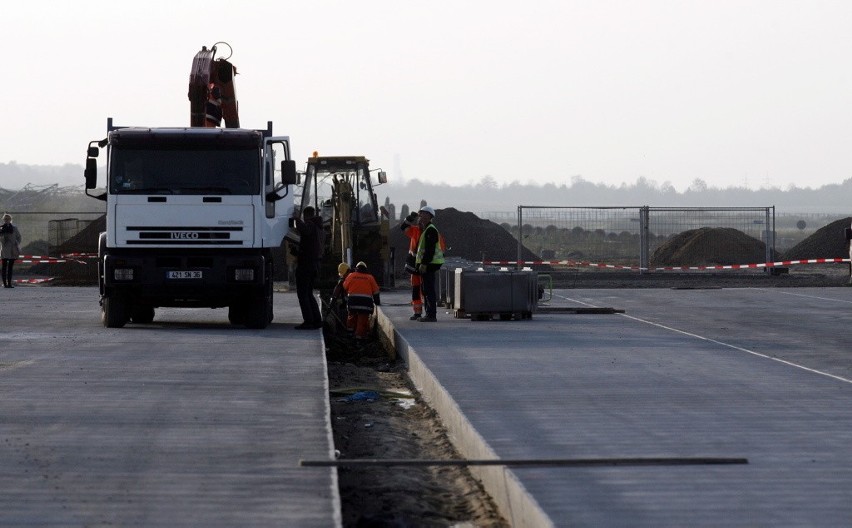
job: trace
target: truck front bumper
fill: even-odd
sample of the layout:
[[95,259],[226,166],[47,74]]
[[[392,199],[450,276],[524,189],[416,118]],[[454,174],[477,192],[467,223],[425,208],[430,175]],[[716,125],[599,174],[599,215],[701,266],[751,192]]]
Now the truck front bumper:
[[263,287],[271,278],[272,265],[270,256],[256,253],[227,256],[200,253],[196,254],[161,253],[148,255],[120,254],[108,254],[103,259],[102,291],[122,292],[132,297],[137,301],[154,306],[185,306],[216,307],[227,306],[251,292]]

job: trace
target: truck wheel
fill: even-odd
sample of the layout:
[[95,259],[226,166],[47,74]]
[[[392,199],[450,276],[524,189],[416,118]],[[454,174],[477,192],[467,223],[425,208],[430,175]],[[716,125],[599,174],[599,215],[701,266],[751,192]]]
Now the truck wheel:
[[233,325],[243,325],[246,319],[246,307],[244,303],[235,303],[228,306],[228,316],[229,322]]
[[104,326],[108,328],[121,328],[126,324],[128,317],[126,304],[120,296],[104,296],[102,307],[102,321]]
[[136,305],[131,309],[130,318],[131,322],[139,324],[148,324],[152,322],[155,316],[155,310],[152,306],[146,305]]
[[264,289],[261,294],[253,296],[246,307],[244,323],[246,327],[254,329],[262,329],[267,327],[271,320],[271,306],[270,297]]

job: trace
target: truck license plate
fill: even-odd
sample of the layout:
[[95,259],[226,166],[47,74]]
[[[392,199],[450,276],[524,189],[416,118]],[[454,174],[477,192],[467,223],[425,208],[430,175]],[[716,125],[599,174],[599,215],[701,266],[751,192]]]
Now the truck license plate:
[[166,276],[167,279],[199,279],[203,278],[203,271],[191,271],[179,270],[177,271],[167,271]]

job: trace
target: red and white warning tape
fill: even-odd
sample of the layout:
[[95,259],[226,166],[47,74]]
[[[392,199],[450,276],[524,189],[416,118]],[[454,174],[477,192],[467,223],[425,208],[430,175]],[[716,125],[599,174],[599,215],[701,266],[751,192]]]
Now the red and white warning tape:
[[47,277],[49,278],[44,278],[22,279],[12,279],[17,284],[40,284],[52,281],[56,278],[54,277]]
[[665,267],[652,268],[656,271],[679,270],[717,270],[740,269],[754,269],[763,268],[784,267],[793,265],[810,264],[839,263],[850,262],[850,259],[836,258],[821,258],[819,259],[814,259],[792,260],[750,264],[725,265],[703,266]]
[[657,271],[690,270],[708,271],[713,270],[725,270],[771,268],[805,264],[846,263],[850,262],[850,258],[821,258],[815,259],[791,260],[772,262],[745,264],[668,267],[644,268],[637,266],[627,266],[568,260],[540,261],[480,261],[484,265],[498,265],[502,266],[517,265],[559,265],[640,271],[649,270]]
[[19,263],[57,263],[74,262],[83,264],[87,264],[87,263],[77,258],[63,258],[69,255],[64,255],[60,258],[46,256],[32,255],[22,255],[15,261]]

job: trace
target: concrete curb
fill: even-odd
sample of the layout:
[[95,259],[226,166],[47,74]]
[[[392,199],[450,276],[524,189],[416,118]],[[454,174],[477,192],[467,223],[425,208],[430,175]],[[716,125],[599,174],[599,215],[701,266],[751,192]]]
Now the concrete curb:
[[[329,491],[332,501],[334,524],[334,528],[342,528],[343,524],[342,507],[342,502],[340,494],[338,471],[337,467],[331,467],[331,488]],[[330,384],[327,367],[324,371],[324,377],[323,382],[324,386],[325,400],[324,404],[325,408],[326,431],[330,448],[329,453],[329,460],[336,460],[331,411],[330,392]],[[323,332],[320,332],[320,340],[324,364],[328,364],[327,351]]]
[[[396,329],[381,307],[377,307],[377,324],[400,358],[407,364],[409,377],[425,400],[439,415],[448,432],[450,439],[464,459],[498,459],[499,457],[471,424],[448,392],[420,358],[416,351]],[[554,526],[552,521],[511,470],[502,466],[470,466],[470,471],[482,484],[486,491],[494,500],[503,516],[515,527],[541,528]]]

